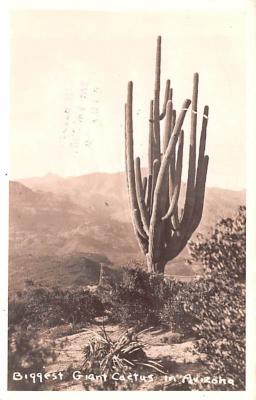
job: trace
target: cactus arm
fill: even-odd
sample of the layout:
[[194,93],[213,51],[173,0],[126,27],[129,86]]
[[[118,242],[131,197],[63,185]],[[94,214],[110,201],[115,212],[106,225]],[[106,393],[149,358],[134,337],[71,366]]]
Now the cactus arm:
[[205,105],[204,110],[202,125],[200,140],[199,149],[198,159],[197,170],[196,181],[196,185],[197,187],[197,182],[199,178],[200,172],[201,167],[202,167],[205,154],[206,137],[208,120],[209,112],[209,107]]
[[154,152],[154,136],[153,113],[153,108],[154,104],[152,99],[150,102],[150,109],[149,128],[149,133],[148,152],[148,175],[152,175],[153,171]]
[[209,158],[205,154],[206,136],[208,120],[209,111],[209,107],[205,105],[204,110],[203,119],[201,132],[199,150],[197,170],[196,179],[195,194],[196,192],[194,211],[194,215],[192,227],[193,232],[198,226],[201,220],[202,216],[204,200],[205,192],[206,178],[208,166]]
[[133,90],[133,86],[132,82],[128,82],[128,90],[127,101],[125,109],[125,140],[126,144],[125,149],[126,164],[128,187],[129,195],[132,212],[132,218],[135,234],[141,248],[144,253],[145,244],[143,240],[147,238],[147,237],[144,231],[140,215],[138,209],[139,209],[136,192],[135,176],[134,165],[133,140],[133,123],[132,112]]
[[172,114],[172,124],[171,131],[173,132],[174,127],[176,122],[176,110],[173,109]]
[[160,240],[161,242],[161,215],[159,215],[160,210],[161,194],[165,173],[169,165],[171,155],[175,148],[182,126],[186,113],[191,102],[188,98],[183,104],[183,106],[181,110],[173,132],[167,148],[164,154],[158,175],[158,176],[154,193],[152,211],[150,223],[149,240],[149,251],[151,258],[156,257],[157,260],[160,257],[161,251]]
[[147,187],[147,178],[146,175],[143,179],[142,183],[143,191],[143,196],[145,202]]
[[149,234],[149,217],[144,200],[144,195],[142,182],[141,173],[140,163],[140,159],[138,156],[135,161],[135,174],[136,190],[140,214],[143,226],[143,229],[146,233],[148,237]]
[[173,98],[173,88],[170,88],[169,93],[169,100],[172,100]]
[[[172,216],[172,221],[174,218],[178,221],[179,227],[178,229],[180,230],[181,228],[181,223],[184,213],[184,208],[181,208],[180,212],[177,208],[177,212],[176,210],[173,217]],[[175,215],[176,212],[176,217]]]
[[196,198],[192,222],[189,228],[185,230],[183,226],[181,233],[177,232],[175,236],[171,238],[165,250],[165,256],[167,260],[172,259],[178,255],[185,247],[189,238],[198,226],[201,220],[203,209],[204,200],[205,192],[206,179],[208,166],[209,158],[208,156],[204,156],[203,164],[200,172],[200,176],[198,177],[196,194]]
[[127,105],[125,102],[125,165],[126,177],[126,181],[128,192],[128,196],[130,191],[129,184],[128,174],[127,157],[128,159],[127,152],[127,126],[126,128],[127,124]]
[[165,244],[164,248],[165,247],[168,246],[170,241],[172,240],[172,237],[176,230],[174,226],[171,218],[164,224],[163,225],[163,240]]
[[139,235],[145,239],[147,239],[147,236],[143,228],[142,228],[140,223],[138,223],[140,220],[140,213],[139,209],[134,209],[133,212],[134,220],[134,224],[138,233],[139,233]]
[[160,121],[161,120],[165,117],[166,113],[166,111],[167,103],[171,96],[170,93],[171,89],[170,88],[170,82],[169,78],[166,82],[165,93],[164,101],[163,105],[162,112],[159,117]]
[[153,204],[154,192],[156,184],[159,171],[160,167],[160,163],[159,160],[155,159],[153,165],[153,169],[152,182],[151,195],[150,210],[152,211]]
[[194,73],[193,86],[192,103],[191,116],[191,124],[190,141],[189,158],[189,162],[187,184],[186,197],[185,201],[184,210],[184,214],[182,222],[182,225],[184,225],[184,228],[188,227],[191,221],[194,206],[195,196],[194,190],[195,184],[196,162],[196,138],[197,116],[197,110],[198,90],[198,86],[199,78],[198,73]]
[[[171,100],[169,99],[167,104],[166,107],[166,114],[164,130],[163,139],[163,152],[164,154],[168,146],[169,140],[170,142],[172,123],[173,109],[173,105]],[[168,167],[165,172],[165,175],[161,192],[161,198],[159,204],[159,211],[160,215],[162,215],[166,213],[168,209],[169,205],[169,172]],[[168,238],[168,233],[170,228],[169,224],[170,226],[169,220],[166,226],[162,226],[162,232],[161,236]],[[168,91],[168,97],[170,94],[170,88]],[[171,225],[171,229],[173,229],[173,226]]]
[[177,205],[179,197],[181,185],[182,165],[183,155],[184,135],[184,131],[182,131],[179,138],[179,145],[178,149],[177,162],[175,178],[175,186],[172,198],[170,200],[170,204],[169,208],[167,212],[162,218],[162,220],[166,220],[172,216],[174,212],[177,207]]
[[180,229],[180,222],[178,216],[178,212],[177,207],[178,209],[177,205],[176,208],[174,210],[171,220],[173,227],[173,228],[175,231],[179,231]]
[[198,226],[200,222],[202,217],[204,201],[207,171],[208,169],[209,157],[205,155],[203,162],[202,169],[201,167],[200,177],[198,178],[196,194],[196,200],[194,210],[194,216],[193,221],[190,232],[190,236],[193,233]]
[[152,185],[152,175],[149,175],[148,178],[147,190],[146,197],[146,205],[148,210],[150,210],[151,202]]
[[156,59],[155,74],[155,78],[154,99],[154,132],[155,150],[154,159],[159,159],[157,160],[161,161],[160,138],[160,126],[159,113],[160,115],[159,108],[160,86],[161,64],[161,36],[158,36],[157,41]]
[[176,144],[179,137],[186,113],[190,105],[191,102],[188,98],[183,104],[182,108],[181,110],[173,132],[171,138],[169,142],[166,150],[164,154],[158,176],[154,195],[154,206],[155,210],[158,208],[161,191],[166,170],[169,165],[171,156],[173,152],[175,149]]
[[129,192],[132,209],[137,209],[138,207],[135,184],[134,158],[133,141],[133,120],[132,113],[133,91],[133,86],[132,82],[128,82],[128,91],[126,109],[126,130],[125,128],[126,134],[126,159],[127,173],[129,188]]
[[[170,140],[171,135],[173,108],[172,102],[173,101],[169,100],[166,107],[166,114],[164,131],[163,140],[163,152],[165,152],[168,146],[168,144]],[[169,174],[168,167],[164,173],[165,175],[163,180],[163,184],[161,192],[161,198],[159,203],[159,207],[160,207],[159,211],[161,215],[165,214],[169,206],[169,183],[168,179],[169,177],[168,172]]]
[[[169,204],[171,203],[174,192],[175,185],[176,165],[176,152],[174,151],[172,155],[170,160],[169,173]],[[169,223],[171,223],[171,229],[174,231],[180,229],[180,225],[178,222],[178,205],[177,205],[174,210],[173,216],[169,219]],[[173,110],[172,115],[172,124],[171,131],[172,133],[176,122],[176,110]],[[173,96],[173,89],[171,89],[171,95],[170,93],[171,99]]]
[[168,101],[168,103],[166,107],[166,117],[164,134],[163,139],[163,152],[165,152],[167,148],[170,139],[171,133],[172,124],[173,108],[172,101]]
[[[174,182],[173,186],[170,186],[169,190],[169,194],[170,198],[170,200],[173,194],[175,181],[176,167],[176,154],[174,151],[173,154],[171,158],[170,165],[169,170],[170,168],[169,176],[173,177],[172,178],[172,180],[169,179],[170,185],[172,181]],[[176,231],[180,229],[180,226],[178,214],[178,203],[177,206],[174,210],[173,216],[171,218],[172,224],[174,228]],[[175,125],[176,117],[176,110],[173,110],[173,118],[172,116],[173,121],[172,132],[173,130]],[[173,92],[172,95],[173,97]]]
[[196,141],[197,119],[197,111],[198,95],[199,75],[200,74],[196,73],[194,74],[193,85],[192,103],[191,114],[191,128],[190,141],[191,153],[189,163],[189,169],[190,183],[189,190],[192,192],[195,181],[196,158]]
[[[174,151],[171,156],[169,170],[169,195],[170,199],[172,198],[174,190],[175,184],[175,166],[176,158],[175,151]],[[172,121],[171,132],[172,134],[176,121],[176,112],[174,109],[172,112]]]
[[195,189],[195,198],[193,211],[191,223],[189,225],[187,232],[187,239],[193,233],[198,226],[201,220],[202,216],[204,200],[205,192],[206,178],[208,167],[209,158],[205,154],[206,136],[208,120],[209,111],[209,107],[205,105],[204,110],[201,132],[199,148],[198,160],[197,167]]

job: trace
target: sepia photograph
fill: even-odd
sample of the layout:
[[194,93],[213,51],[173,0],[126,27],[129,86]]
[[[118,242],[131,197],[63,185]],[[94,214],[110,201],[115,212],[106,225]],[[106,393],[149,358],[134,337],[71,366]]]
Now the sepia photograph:
[[238,10],[209,11],[205,10],[107,11],[78,9],[12,10],[10,16],[9,231],[8,276],[8,391],[246,391],[246,386],[246,70],[246,14]]

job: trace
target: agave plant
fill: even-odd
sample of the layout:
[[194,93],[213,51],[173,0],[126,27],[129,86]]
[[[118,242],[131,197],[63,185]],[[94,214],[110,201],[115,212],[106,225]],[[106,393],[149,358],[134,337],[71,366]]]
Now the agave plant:
[[117,372],[124,374],[130,371],[136,372],[142,368],[142,366],[158,372],[164,374],[163,366],[148,357],[144,350],[144,343],[138,337],[147,330],[152,328],[141,331],[136,334],[132,330],[127,330],[120,335],[117,340],[112,340],[106,331],[104,325],[98,332],[87,329],[86,331],[90,336],[89,342],[84,349],[84,361],[83,368],[90,371],[91,370],[96,371],[101,374],[105,373],[106,375]]

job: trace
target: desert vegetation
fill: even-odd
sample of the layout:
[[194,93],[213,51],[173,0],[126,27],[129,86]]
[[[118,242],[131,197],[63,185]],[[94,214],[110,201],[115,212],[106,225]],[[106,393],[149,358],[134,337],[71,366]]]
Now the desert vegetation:
[[[245,386],[245,207],[240,207],[233,218],[220,219],[207,237],[199,235],[197,240],[189,243],[190,251],[190,262],[199,261],[204,265],[204,277],[185,282],[167,279],[158,274],[151,274],[142,268],[125,268],[121,283],[105,282],[98,286],[71,289],[49,288],[27,282],[27,288],[10,300],[9,311],[9,389],[17,389],[21,387],[26,390],[43,390],[43,386],[11,381],[12,371],[21,371],[25,373],[44,370],[56,360],[55,343],[59,337],[87,332],[81,351],[83,358],[80,369],[89,373],[93,371],[98,374],[105,374],[106,368],[124,375],[133,372],[153,375],[161,380],[165,374],[175,374],[175,362],[171,362],[174,354],[166,354],[169,361],[164,358],[151,358],[147,355],[148,347],[143,345],[139,338],[142,331],[147,332],[147,341],[151,341],[151,329],[157,329],[174,334],[172,341],[178,345],[192,339],[194,345],[193,352],[199,354],[201,374],[213,377],[221,377],[232,383],[228,384],[222,381],[211,383],[193,382],[188,380],[177,387],[177,383],[162,383],[161,390],[243,390]],[[92,387],[111,390],[115,389],[126,390],[133,388],[140,389],[141,382],[108,382],[83,383],[86,390]],[[108,332],[109,325],[117,326],[117,336],[113,339]],[[151,388],[159,388],[159,381],[152,383]],[[162,338],[164,344],[169,342],[168,336]]]

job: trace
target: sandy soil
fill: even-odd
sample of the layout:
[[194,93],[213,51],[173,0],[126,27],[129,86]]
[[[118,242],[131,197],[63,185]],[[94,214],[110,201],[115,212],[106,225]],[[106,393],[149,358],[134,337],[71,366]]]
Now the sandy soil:
[[[152,359],[168,366],[168,376],[184,376],[188,374],[194,375],[202,371],[202,362],[204,359],[204,355],[198,354],[195,350],[195,338],[183,340],[180,334],[160,329],[154,329],[139,336],[143,343],[146,354]],[[60,381],[51,382],[44,386],[43,390],[60,391],[80,391],[85,389],[81,380],[77,381],[72,378],[73,371],[81,370],[83,363],[83,350],[88,341],[90,336],[86,330],[82,330],[78,333],[66,335],[65,332],[56,331],[54,329],[47,333],[48,338],[53,338],[54,336],[62,334],[64,336],[55,339],[57,357],[54,363],[46,368],[46,372],[55,372],[64,371],[64,379]],[[135,390],[163,390],[168,383],[164,376],[159,375],[154,382],[141,382]],[[106,325],[106,330],[112,339],[119,337],[125,330],[116,325]],[[90,330],[99,330],[99,325],[91,325]]]

